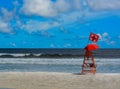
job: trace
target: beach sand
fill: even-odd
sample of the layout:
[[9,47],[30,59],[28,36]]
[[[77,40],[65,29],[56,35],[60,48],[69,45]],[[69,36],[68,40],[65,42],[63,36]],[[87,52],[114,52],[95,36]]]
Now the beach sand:
[[0,72],[0,89],[120,89],[120,74],[98,74],[94,75],[90,74],[84,75],[68,73],[62,73],[46,72]]

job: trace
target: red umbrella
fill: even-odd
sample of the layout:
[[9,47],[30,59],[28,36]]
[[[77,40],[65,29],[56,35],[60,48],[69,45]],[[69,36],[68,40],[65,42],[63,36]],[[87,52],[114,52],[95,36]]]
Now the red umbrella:
[[100,47],[96,44],[88,44],[84,49],[91,51],[94,50],[96,50]]

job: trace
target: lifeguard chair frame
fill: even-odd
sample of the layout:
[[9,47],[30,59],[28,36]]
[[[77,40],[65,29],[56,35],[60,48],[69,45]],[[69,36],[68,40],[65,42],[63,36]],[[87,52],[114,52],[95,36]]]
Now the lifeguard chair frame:
[[94,59],[94,57],[91,51],[86,50],[84,56],[84,58],[82,66],[82,73],[81,71],[82,74],[91,73],[96,74],[96,65]]
[[[93,55],[92,50],[95,50],[99,48],[97,45],[93,44],[90,46],[96,46],[96,48],[92,48],[92,49],[87,48],[88,46],[85,47],[84,60],[83,59],[82,69],[81,73],[83,74],[90,73],[96,74],[96,65],[94,60],[94,56]],[[92,33],[90,33],[89,40],[95,43],[98,41],[99,37],[99,35]],[[88,61],[89,61],[89,62],[88,63]]]

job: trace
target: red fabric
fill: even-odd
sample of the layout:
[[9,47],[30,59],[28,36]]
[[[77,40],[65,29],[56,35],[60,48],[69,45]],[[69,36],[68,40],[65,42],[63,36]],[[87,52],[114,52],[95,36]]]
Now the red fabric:
[[96,44],[88,44],[85,48],[85,50],[90,50],[88,51],[96,50],[100,47]]
[[94,41],[92,42],[97,42],[99,38],[99,35],[92,33],[90,33],[89,40]]

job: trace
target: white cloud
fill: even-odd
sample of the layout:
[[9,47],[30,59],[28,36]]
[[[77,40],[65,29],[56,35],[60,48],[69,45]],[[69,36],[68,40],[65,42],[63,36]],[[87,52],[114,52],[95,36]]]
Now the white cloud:
[[81,10],[82,8],[82,0],[57,0],[56,3],[54,3],[55,10],[59,13],[57,14],[61,13],[64,13],[72,11]]
[[14,11],[8,11],[7,9],[3,8],[1,8],[2,18],[2,20],[7,21],[11,21],[9,20],[13,19],[14,15]]
[[98,33],[97,35],[99,36],[99,39],[102,39],[102,35]]
[[115,44],[115,41],[108,41],[107,45],[108,44],[111,45]]
[[[94,10],[104,10],[102,11],[109,9],[115,10],[120,9],[120,0],[86,0],[57,0],[54,2],[51,0],[23,0],[23,4],[21,8],[21,10],[24,14],[29,16],[30,15],[40,16],[47,17],[51,17],[61,21],[61,23],[55,22],[54,20],[50,22],[44,22],[32,20],[28,21],[27,22],[26,24],[22,23],[19,16],[18,16],[14,13],[17,12],[16,9],[12,11],[8,11],[7,9],[3,8],[2,7],[1,11],[3,15],[2,18],[2,22],[5,23],[6,23],[6,27],[3,28],[6,29],[10,29],[8,30],[4,30],[4,32],[11,32],[11,29],[9,25],[9,21],[12,19],[16,19],[16,22],[19,27],[28,31],[31,33],[31,32],[35,32],[41,30],[45,30],[62,25],[64,26],[65,25],[71,24],[71,26],[74,22],[79,21],[84,22],[83,20],[87,19],[88,21],[88,18],[93,18],[102,16],[107,13],[105,12],[96,12],[92,11],[92,13],[88,8],[90,8]],[[14,1],[13,4],[16,6],[20,5],[19,4],[18,1]],[[103,36],[107,36],[107,34],[105,33],[101,35]],[[88,7],[87,8],[83,8],[86,7]],[[16,8],[18,7],[14,7]]]
[[25,25],[21,25],[21,28],[26,30],[30,33],[38,31],[45,30],[55,27],[59,26],[59,23],[57,22],[42,22],[31,20],[32,21],[28,21]]
[[[61,14],[61,13],[63,14],[72,10],[72,12],[71,13],[77,10],[79,12],[83,12],[80,14],[84,14],[83,13],[87,11],[85,10],[89,10],[90,13],[91,11],[91,9],[97,11],[99,11],[103,13],[105,11],[109,12],[111,10],[120,10],[120,0],[83,0],[85,1],[81,0],[57,0],[54,2],[50,0],[24,0],[23,6],[22,6],[21,10],[27,15],[36,15],[46,17],[53,17]],[[92,13],[94,13],[93,11]]]
[[24,3],[22,8],[20,9],[27,15],[35,15],[48,17],[52,17],[56,15],[56,12],[53,6],[53,4],[55,3],[51,2],[51,0],[24,0]]
[[13,33],[8,23],[3,21],[0,19],[0,32],[5,33],[7,33],[12,34]]
[[98,34],[102,42],[103,41],[107,41],[109,37],[109,34],[106,32],[105,32],[101,34]]
[[100,10],[120,10],[120,0],[87,0],[88,6],[90,8],[93,10],[99,11]]
[[0,32],[3,33],[13,34],[14,33],[10,22],[11,21],[16,17],[15,14],[15,9],[14,9],[10,11],[9,11],[5,8],[0,8],[0,13],[1,11],[0,18]]
[[97,34],[100,36],[100,40],[101,42],[105,42],[107,45],[111,45],[115,44],[115,41],[113,40],[112,39],[107,32],[102,33],[104,34]]
[[56,11],[62,12],[66,12],[70,10],[71,8],[70,2],[69,4],[67,1],[68,0],[59,0],[54,4],[55,6]]
[[82,8],[81,4],[81,0],[58,0],[55,2],[54,2],[50,0],[24,0],[24,3],[22,9],[21,7],[21,11],[25,13],[27,15],[36,15],[46,17],[53,17],[59,15],[61,13],[65,13],[71,11],[71,9],[78,10],[76,9],[80,9]]
[[72,23],[76,21],[78,21],[78,16],[79,18],[80,14],[79,12],[75,12],[68,14],[64,14],[62,15],[58,18],[56,19],[60,19],[62,22],[62,24],[68,24]]
[[104,37],[108,36],[108,34],[109,33],[105,32],[101,35]]
[[[57,26],[55,27],[62,25],[62,26],[66,25],[71,24],[71,25],[77,21],[78,22],[79,20],[80,24],[82,22],[86,22],[86,20],[94,19],[100,17],[98,18],[104,17],[107,13],[107,17],[110,10],[119,10],[120,8],[120,0],[57,0],[53,2],[52,0],[23,0],[23,4],[21,8],[21,12],[23,12],[23,14],[30,16],[32,15],[53,18],[54,17],[58,22],[56,22],[53,20],[53,22],[51,21],[52,22],[47,21],[49,22],[30,21],[29,21],[25,24],[24,24],[21,26],[25,28],[23,29],[27,29],[30,33],[33,32],[40,30],[45,30]],[[109,34],[105,33],[104,32],[103,36],[107,36]],[[58,23],[59,21],[60,21],[62,22]],[[15,3],[18,4],[18,2]],[[51,22],[53,23],[51,25]],[[90,10],[92,9],[93,11]],[[111,15],[110,13],[109,15]]]
[[82,8],[82,3],[84,6],[84,2],[81,0],[74,0],[74,7],[79,10],[83,9]]

